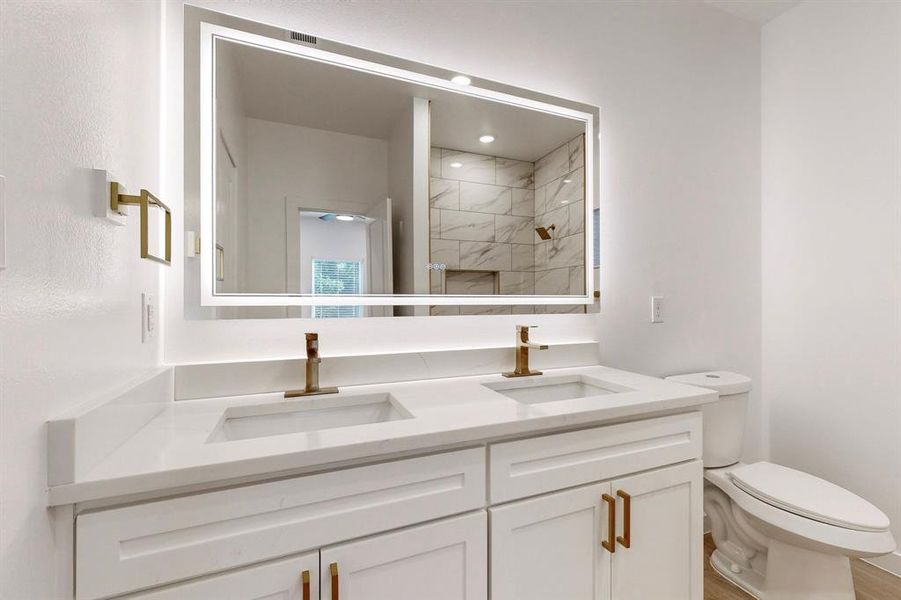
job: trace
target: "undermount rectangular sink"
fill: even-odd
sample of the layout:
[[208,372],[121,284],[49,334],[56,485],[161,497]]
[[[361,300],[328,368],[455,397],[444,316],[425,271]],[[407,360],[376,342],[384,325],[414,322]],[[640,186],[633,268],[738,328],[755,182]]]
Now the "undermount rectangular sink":
[[575,399],[633,391],[629,388],[592,378],[579,375],[546,378],[540,375],[532,377],[507,381],[482,384],[486,387],[523,404],[534,404]]
[[324,430],[379,423],[411,418],[411,414],[398,403],[390,393],[375,393],[350,396],[321,396],[271,403],[227,408],[208,442],[222,442]]

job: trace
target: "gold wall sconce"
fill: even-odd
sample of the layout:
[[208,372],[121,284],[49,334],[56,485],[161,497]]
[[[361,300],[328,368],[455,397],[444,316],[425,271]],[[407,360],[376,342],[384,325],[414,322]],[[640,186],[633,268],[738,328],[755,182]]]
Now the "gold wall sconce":
[[[141,226],[140,245],[140,256],[167,266],[171,265],[171,209],[147,190],[142,188],[139,195],[131,195],[120,193],[120,183],[111,180],[109,187],[109,207],[111,212],[115,214],[124,215],[122,205],[138,205],[140,209],[140,222]],[[150,253],[149,246],[149,210],[152,205],[164,211],[165,215],[165,238],[164,257],[156,256]]]

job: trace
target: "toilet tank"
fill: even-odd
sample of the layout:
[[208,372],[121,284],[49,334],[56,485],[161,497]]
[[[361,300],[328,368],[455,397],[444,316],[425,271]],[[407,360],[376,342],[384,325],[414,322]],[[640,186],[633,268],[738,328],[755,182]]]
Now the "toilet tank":
[[703,422],[703,468],[716,468],[728,466],[740,461],[749,393],[751,389],[751,380],[746,376],[725,371],[710,371],[699,373],[671,376],[665,379],[675,382],[713,390],[719,392],[719,400],[702,406]]

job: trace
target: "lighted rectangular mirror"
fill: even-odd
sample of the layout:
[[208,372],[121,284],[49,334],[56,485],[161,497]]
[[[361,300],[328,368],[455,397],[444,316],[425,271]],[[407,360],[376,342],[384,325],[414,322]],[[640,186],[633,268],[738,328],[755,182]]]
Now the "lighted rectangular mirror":
[[466,306],[494,314],[535,312],[534,306],[579,308],[594,302],[594,210],[598,193],[598,108],[439,69],[268,26],[237,27],[231,18],[199,22],[199,88],[200,304],[217,307],[284,307],[285,315],[314,318],[467,313]]

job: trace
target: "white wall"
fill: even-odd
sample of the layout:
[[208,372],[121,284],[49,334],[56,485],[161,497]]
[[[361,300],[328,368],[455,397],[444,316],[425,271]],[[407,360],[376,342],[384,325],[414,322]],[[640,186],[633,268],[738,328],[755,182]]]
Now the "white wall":
[[[819,475],[849,489],[878,505],[892,520],[895,537],[901,539],[901,320],[898,303],[901,293],[901,9],[898,2],[808,2],[767,24],[763,32],[763,183],[762,206],[763,289],[763,390],[769,412],[772,458],[778,462]],[[901,575],[901,554],[885,563]]]
[[[194,4],[461,71],[597,105],[602,108],[601,180],[603,312],[599,315],[542,315],[529,319],[544,326],[535,336],[551,342],[589,338],[600,339],[605,364],[661,375],[715,367],[733,369],[759,378],[760,317],[759,198],[760,172],[759,27],[696,2],[662,3],[549,3],[528,5],[444,2],[396,4],[384,2],[300,4],[283,0],[260,3],[194,0]],[[319,323],[323,354],[510,343],[517,317],[431,317]],[[201,322],[183,319],[180,273],[174,269],[166,360],[173,363],[268,356],[297,356],[303,354],[303,332],[311,327],[310,322],[270,320]],[[748,448],[752,457],[760,452],[760,414],[755,391]],[[649,324],[650,295],[666,295],[666,323]],[[168,68],[175,85],[181,85],[180,42]],[[181,157],[172,154],[171,173],[181,168]],[[176,100],[168,110],[178,115],[182,107]]]
[[[414,294],[414,216],[415,208],[413,192],[413,150],[414,128],[414,103],[411,99],[392,127],[387,146],[389,155],[388,168],[388,195],[391,199],[392,207],[392,235],[394,294]],[[409,316],[413,314],[413,306],[397,306],[394,310],[397,315]]]
[[294,205],[310,209],[331,209],[364,215],[376,202],[385,200],[388,188],[387,143],[383,140],[248,118],[248,195],[249,199],[247,253],[248,270],[246,292],[285,292],[286,272],[286,197]]
[[94,198],[87,186],[87,168],[107,168],[134,193],[144,186],[169,201],[159,188],[160,5],[148,2],[87,3],[4,1],[0,20],[2,131],[0,138],[0,172],[6,176],[8,269],[0,274],[0,511],[0,597],[11,600],[35,600],[63,596],[63,585],[57,579],[57,566],[63,569],[46,505],[45,421],[52,416],[131,381],[158,363],[162,343],[141,344],[140,292],[152,292],[160,299],[160,265],[139,259],[138,211],[132,208],[127,227],[118,227],[92,216]]

